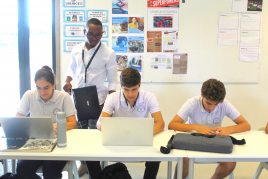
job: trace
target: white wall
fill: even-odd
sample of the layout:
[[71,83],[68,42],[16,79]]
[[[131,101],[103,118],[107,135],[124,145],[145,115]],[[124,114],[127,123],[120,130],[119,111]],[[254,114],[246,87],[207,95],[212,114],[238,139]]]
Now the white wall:
[[[251,84],[232,84],[230,83],[226,84],[227,93],[227,97],[239,110],[248,120],[251,124],[253,129],[257,129],[265,126],[268,121],[268,53],[268,2],[263,0],[263,16],[262,20],[263,26],[262,33],[261,64],[259,78],[259,82]],[[162,112],[167,126],[169,122],[183,103],[190,97],[200,94],[201,83],[143,83],[142,86],[143,89],[151,91],[155,93],[160,103]],[[67,67],[68,62],[69,64],[70,55],[68,54],[61,53],[60,63],[61,65],[61,83],[63,84],[65,80],[65,74]],[[212,0],[201,1],[210,8],[212,8],[209,3]],[[97,3],[93,5],[97,8],[101,8],[100,4]],[[237,73],[239,73],[239,69],[237,69]],[[229,0],[230,4],[233,1]],[[250,76],[251,71],[248,71]],[[61,52],[63,52],[62,47],[61,48]],[[227,121],[226,124],[230,124]],[[186,5],[188,2],[186,0]],[[201,70],[197,68],[196,70]]]

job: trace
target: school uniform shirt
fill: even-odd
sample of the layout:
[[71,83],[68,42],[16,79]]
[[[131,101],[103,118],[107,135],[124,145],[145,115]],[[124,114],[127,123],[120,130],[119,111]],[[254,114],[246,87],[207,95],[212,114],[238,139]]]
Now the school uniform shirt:
[[211,112],[207,112],[204,108],[202,104],[202,98],[201,96],[197,96],[191,98],[185,102],[178,112],[177,115],[181,117],[187,124],[198,124],[206,126],[215,127],[221,126],[222,121],[225,116],[226,116],[232,120],[235,120],[238,116],[239,118],[240,114],[236,108],[227,100],[226,99],[221,103],[218,104],[215,109]]
[[39,117],[37,116],[51,117],[55,122],[56,118],[56,112],[61,111],[65,112],[67,118],[68,117],[72,115],[75,115],[76,111],[74,104],[69,94],[65,92],[56,90],[54,90],[52,98],[45,102],[42,100],[37,91],[38,90],[29,90],[24,93],[24,94],[21,100],[19,108],[18,107],[18,112],[26,116],[30,113],[30,116],[34,116]]
[[[77,45],[73,48],[71,55],[71,61],[66,75],[71,76],[75,83],[73,87],[78,88],[89,86],[96,85],[98,94],[99,104],[103,104],[107,95],[109,90],[116,90],[117,75],[116,66],[116,56],[113,50],[109,48],[104,44],[102,42],[99,49],[88,68],[86,78],[86,84],[85,81],[85,69],[92,56],[100,43],[93,48],[88,51],[86,47],[84,42]],[[83,63],[82,56],[82,50],[84,50],[84,61]],[[108,87],[106,87],[105,83],[106,79],[108,83]]]
[[[153,113],[161,111],[160,110],[159,104],[155,95],[150,92],[149,92],[141,90],[140,89],[138,97],[134,106],[132,108],[130,105],[126,100],[124,96],[123,97],[123,92],[119,91],[113,93],[109,95],[108,95],[106,100],[102,111],[111,114],[111,116],[118,117],[151,117],[149,116]],[[100,118],[97,123],[97,127],[99,128],[101,124],[100,123]]]

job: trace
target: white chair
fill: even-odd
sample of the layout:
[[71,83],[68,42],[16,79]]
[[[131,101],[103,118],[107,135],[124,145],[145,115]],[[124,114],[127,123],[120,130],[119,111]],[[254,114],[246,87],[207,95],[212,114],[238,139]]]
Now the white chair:
[[263,169],[264,169],[268,170],[268,162],[261,162],[258,167],[253,177],[253,179],[258,179]]

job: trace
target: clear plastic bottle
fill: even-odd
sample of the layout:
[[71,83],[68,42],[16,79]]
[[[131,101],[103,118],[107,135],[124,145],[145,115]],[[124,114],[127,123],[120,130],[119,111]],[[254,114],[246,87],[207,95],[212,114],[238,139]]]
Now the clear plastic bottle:
[[66,147],[67,145],[66,127],[66,117],[65,112],[57,112],[56,116],[57,120],[57,146],[60,147]]

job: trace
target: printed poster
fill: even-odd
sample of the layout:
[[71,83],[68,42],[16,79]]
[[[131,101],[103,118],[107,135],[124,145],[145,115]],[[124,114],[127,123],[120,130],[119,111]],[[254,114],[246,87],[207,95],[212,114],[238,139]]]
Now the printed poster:
[[173,56],[173,72],[171,73],[176,74],[187,74],[187,68],[188,58],[188,54],[184,53],[180,54],[178,53],[174,53]]
[[178,30],[179,20],[178,18],[179,14],[178,8],[149,8],[148,11],[148,31],[157,30]]
[[151,61],[151,68],[157,70],[161,69],[170,70],[172,69],[172,64],[173,54],[171,53],[153,53],[150,55]]
[[88,19],[95,18],[99,19],[102,23],[108,23],[108,10],[88,10]]
[[140,72],[142,71],[142,60],[143,56],[140,54],[129,54],[128,57],[128,63],[127,67],[135,69]]
[[144,53],[144,37],[142,36],[129,36],[128,39],[128,52],[133,53]]
[[112,17],[112,33],[115,33],[113,34],[117,33],[121,34],[124,33],[128,33],[128,17]]
[[128,20],[128,32],[131,33],[144,33],[144,18],[142,17],[129,17]]
[[147,31],[147,52],[161,52],[162,50],[162,32],[160,31]]
[[74,46],[83,42],[85,41],[83,39],[79,40],[74,40],[66,39],[68,40],[64,40],[64,52],[71,52]]
[[83,22],[84,24],[85,20],[85,12],[83,10],[79,11],[75,10],[65,10],[64,13],[64,22],[76,23],[76,22],[80,23]]
[[66,7],[84,7],[85,5],[85,0],[63,0],[63,6]]
[[82,25],[65,25],[64,28],[64,35],[67,37],[84,37],[84,26]]
[[112,14],[128,14],[128,0],[112,0]]
[[128,40],[126,36],[113,36],[112,39],[112,49],[117,53],[127,53],[128,49]]
[[149,8],[164,7],[179,7],[179,0],[147,0],[147,7]]
[[164,31],[163,33],[163,37],[162,44],[163,52],[178,52],[178,31]]

